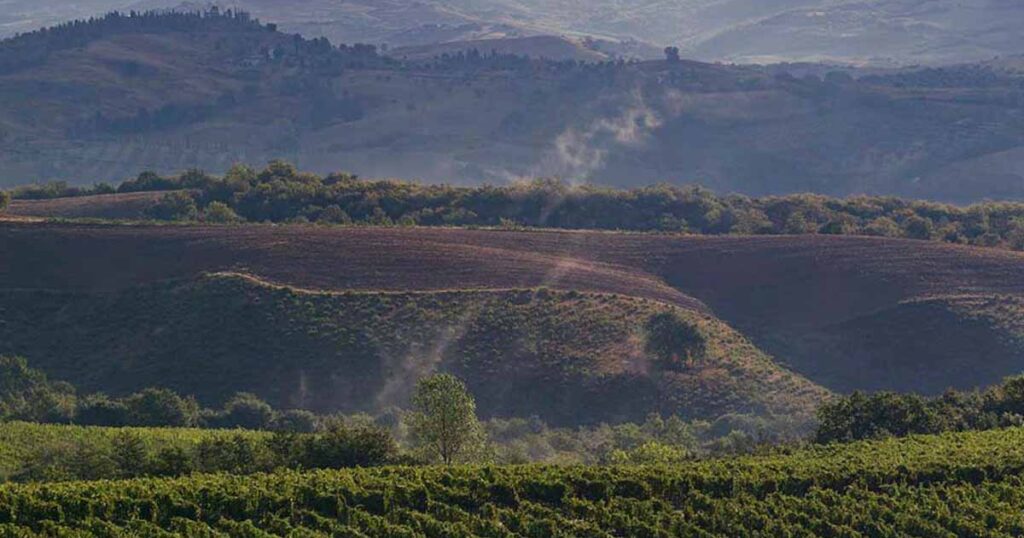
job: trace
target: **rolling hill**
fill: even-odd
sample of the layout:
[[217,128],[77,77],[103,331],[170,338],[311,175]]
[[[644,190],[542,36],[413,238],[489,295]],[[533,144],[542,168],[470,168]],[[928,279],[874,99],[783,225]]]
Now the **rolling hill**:
[[[1024,9],[1017,2],[1005,0],[932,0],[777,0],[770,2],[751,0],[599,0],[587,2],[572,0],[349,0],[340,3],[327,0],[291,0],[287,4],[266,0],[231,0],[215,4],[244,9],[266,20],[280,24],[285,31],[342,42],[386,43],[396,47],[425,46],[483,39],[547,36],[582,36],[624,44],[643,55],[658,55],[665,45],[679,45],[686,56],[707,61],[756,62],[762,63],[816,61],[896,66],[977,61],[1024,52],[1024,41],[1015,30],[1024,22]],[[214,2],[171,0],[93,0],[53,6],[22,0],[6,0],[0,19],[0,37],[113,10],[168,8],[193,9],[208,7]]]
[[736,412],[806,417],[827,392],[782,369],[720,321],[690,312],[678,311],[708,339],[708,355],[685,371],[661,371],[644,348],[646,319],[671,308],[657,303],[612,295],[530,289],[391,293],[369,292],[312,292],[276,287],[239,274],[218,274],[107,293],[8,291],[0,293],[2,352],[34,357],[33,364],[88,391],[101,390],[121,395],[144,386],[163,386],[198,396],[201,401],[222,402],[239,390],[254,392],[279,406],[329,412],[378,412],[396,404],[404,406],[418,378],[436,370],[452,372],[465,380],[475,395],[482,416],[538,416],[550,423],[564,425],[641,420],[652,412],[702,419]]
[[718,65],[683,61],[585,65],[466,53],[439,60],[404,61],[382,56],[369,47],[330,48],[323,40],[303,40],[240,16],[156,15],[108,18],[0,42],[0,186],[66,178],[77,183],[117,180],[147,169],[165,173],[196,167],[219,173],[238,161],[257,164],[282,157],[316,173],[346,169],[371,177],[402,177],[470,184],[544,175],[618,186],[666,182],[697,182],[720,191],[736,191],[754,195],[806,191],[828,194],[879,193],[955,201],[1024,196],[1021,171],[1013,159],[1024,144],[1021,73],[986,64],[888,73],[854,72],[853,79],[818,68]]
[[[194,293],[213,293],[204,273],[232,272],[293,288],[288,294],[312,293],[309,303],[343,301],[329,294],[358,292],[367,295],[415,293],[439,302],[441,297],[485,297],[541,287],[585,294],[582,300],[563,295],[540,310],[554,313],[578,300],[585,301],[575,339],[588,339],[581,326],[603,327],[617,335],[636,334],[641,320],[618,326],[608,321],[641,304],[677,309],[714,324],[722,342],[750,341],[811,382],[832,390],[883,389],[937,393],[948,387],[965,388],[992,384],[1024,369],[1024,350],[1018,337],[1024,254],[916,241],[830,236],[720,237],[584,232],[469,230],[464,229],[287,226],[220,227],[6,223],[0,227],[0,250],[11,254],[0,261],[0,285],[9,322],[7,342],[21,341],[21,354],[46,348],[46,368],[78,376],[85,362],[72,366],[61,349],[91,349],[81,360],[109,359],[106,344],[122,353],[140,346],[129,337],[153,329],[130,312],[149,312],[174,327],[165,339],[194,330],[180,317]],[[758,383],[786,374],[747,343],[749,364],[711,384],[715,391],[747,378],[757,367],[776,372]],[[301,349],[317,349],[329,341],[314,307],[293,331]],[[545,352],[561,357],[582,356],[609,365],[598,357],[622,357],[609,342],[592,341],[566,353],[538,350],[527,359],[542,361]],[[215,316],[217,320],[243,319],[247,295],[274,294],[258,284],[252,291],[225,294],[224,307],[237,315]],[[547,328],[511,329],[499,351],[508,353]],[[247,324],[228,325],[216,340],[223,350],[235,344]],[[135,360],[127,365],[156,379],[168,372]],[[107,344],[74,343],[95,334],[111,335]],[[91,321],[97,324],[79,335],[69,328]],[[258,368],[245,383],[267,382]],[[452,313],[470,310],[464,303],[441,309]],[[602,308],[598,296],[610,294],[617,299]],[[750,401],[714,409],[754,408]],[[552,362],[560,380],[569,366]],[[513,313],[499,310],[493,316],[517,320]],[[974,344],[980,336],[988,343],[983,349]],[[318,351],[298,361],[324,357]],[[60,338],[33,336],[68,332]],[[731,388],[715,395],[742,393]],[[120,334],[110,329],[128,323]]]

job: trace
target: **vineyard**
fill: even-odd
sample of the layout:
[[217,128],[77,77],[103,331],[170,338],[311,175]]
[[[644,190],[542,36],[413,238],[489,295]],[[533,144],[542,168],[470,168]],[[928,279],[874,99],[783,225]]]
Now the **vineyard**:
[[92,534],[109,536],[125,534],[157,536],[173,533],[195,536],[635,536],[964,536],[1009,537],[1024,534],[1024,428],[817,447],[780,455],[718,460],[672,467],[444,467],[363,469],[347,471],[285,472],[257,476],[197,475],[185,478],[0,486],[0,533],[11,536]]

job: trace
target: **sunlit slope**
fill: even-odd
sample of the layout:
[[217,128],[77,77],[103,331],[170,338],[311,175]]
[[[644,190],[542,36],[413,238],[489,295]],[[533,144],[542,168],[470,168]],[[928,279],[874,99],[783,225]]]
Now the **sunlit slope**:
[[[529,289],[477,291],[362,293],[309,292],[273,286],[238,274],[220,274],[105,293],[83,293],[0,290],[0,353],[21,354],[53,377],[70,381],[84,390],[123,393],[149,386],[166,386],[210,402],[221,402],[237,391],[255,392],[279,407],[298,407],[326,411],[380,411],[391,405],[405,405],[417,378],[434,371],[451,371],[467,381],[484,416],[539,416],[553,423],[572,425],[600,421],[640,420],[651,412],[707,419],[734,412],[807,417],[827,392],[782,368],[719,320],[652,301],[616,295]],[[665,368],[645,349],[647,320],[654,314],[673,310],[701,331],[708,351],[684,368]]]

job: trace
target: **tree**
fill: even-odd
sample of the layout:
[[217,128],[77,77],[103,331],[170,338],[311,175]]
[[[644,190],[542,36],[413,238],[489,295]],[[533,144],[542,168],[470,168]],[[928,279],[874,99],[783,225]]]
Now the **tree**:
[[5,210],[8,206],[10,202],[11,197],[9,193],[5,191],[0,191],[0,211]]
[[446,465],[450,465],[458,459],[470,454],[482,442],[482,430],[476,416],[475,400],[461,380],[449,374],[438,374],[421,379],[417,385],[412,401],[414,410],[410,418],[411,433],[415,442],[431,459],[439,460]]
[[198,404],[193,400],[183,398],[168,389],[149,388],[125,398],[124,402],[128,408],[131,426],[166,427],[192,427],[197,424],[199,409]]
[[274,420],[271,426],[271,430],[279,432],[308,433],[316,432],[317,426],[317,418],[315,414],[306,410],[288,410],[279,414]]
[[18,357],[0,357],[0,420],[18,420],[36,422],[68,422],[74,415],[76,404],[75,389],[66,383],[49,381],[43,372],[30,368],[25,359]]
[[198,215],[198,208],[191,194],[185,191],[177,191],[166,194],[155,204],[146,210],[146,216],[153,219],[171,221],[182,221],[195,220]]
[[243,219],[238,214],[225,203],[218,201],[214,201],[208,205],[204,212],[204,221],[209,223],[224,224],[240,223]]
[[670,63],[676,63],[680,61],[680,50],[678,47],[670,46],[664,49],[666,60]]
[[905,221],[903,228],[905,237],[913,239],[928,240],[932,238],[934,231],[934,226],[932,221],[928,218],[917,216],[913,216]]
[[79,404],[75,422],[82,425],[120,427],[127,425],[130,419],[127,405],[120,401],[111,399],[102,392],[85,397]]
[[646,325],[647,336],[646,351],[656,357],[662,367],[672,370],[681,370],[695,362],[703,359],[706,353],[706,340],[696,327],[689,323],[674,312],[662,312],[651,316]]
[[225,404],[224,411],[219,418],[218,425],[229,428],[239,428],[255,430],[269,429],[275,419],[275,414],[271,406],[252,393],[238,393]]

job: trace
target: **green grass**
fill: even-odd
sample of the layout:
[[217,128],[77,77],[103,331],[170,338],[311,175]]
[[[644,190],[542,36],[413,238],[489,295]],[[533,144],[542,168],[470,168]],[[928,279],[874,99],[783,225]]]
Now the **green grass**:
[[341,471],[289,472],[250,476],[212,475],[113,482],[14,485],[0,486],[0,531],[54,535],[64,532],[159,534],[168,531],[192,535],[216,535],[387,536],[861,536],[1009,537],[1024,534],[1024,428],[809,448],[784,455],[717,460],[669,467],[473,467],[385,468]]
[[21,469],[23,465],[37,454],[44,451],[53,451],[74,445],[82,445],[108,452],[115,437],[127,432],[136,435],[143,440],[147,453],[154,454],[165,448],[190,448],[204,440],[221,439],[242,435],[253,438],[268,437],[270,433],[253,431],[170,428],[114,428],[8,422],[0,424],[0,482],[9,480],[12,475]]
[[532,289],[398,293],[324,293],[274,286],[237,274],[217,274],[189,281],[168,282],[108,294],[7,290],[0,293],[0,353],[22,355],[53,379],[69,381],[82,390],[122,394],[148,386],[163,386],[198,397],[205,405],[216,405],[236,391],[254,391],[278,408],[304,407],[320,411],[368,412],[403,404],[417,378],[436,369],[454,373],[467,381],[484,416],[539,416],[554,424],[571,425],[601,421],[642,420],[649,413],[680,414],[688,418],[712,418],[732,412],[808,415],[826,392],[781,368],[733,330],[718,320],[682,310],[678,312],[709,340],[708,358],[684,372],[660,372],[644,351],[644,323],[652,314],[673,308],[656,302],[614,295]]

